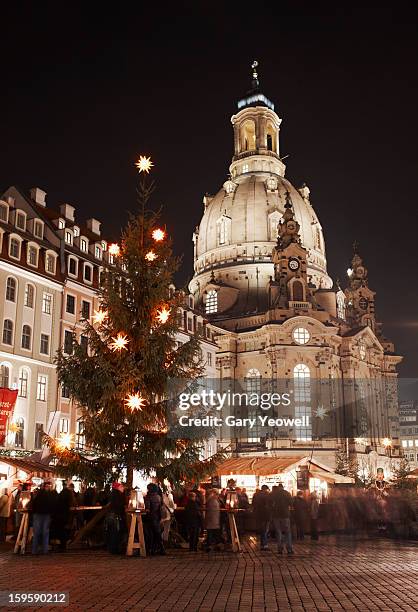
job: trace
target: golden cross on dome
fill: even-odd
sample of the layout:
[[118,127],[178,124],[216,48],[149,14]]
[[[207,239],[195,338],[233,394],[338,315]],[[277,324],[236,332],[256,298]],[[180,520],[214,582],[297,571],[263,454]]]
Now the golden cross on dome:
[[251,65],[252,71],[252,78],[253,78],[252,82],[253,88],[257,88],[259,85],[257,69],[258,65],[258,61],[256,60],[254,60]]

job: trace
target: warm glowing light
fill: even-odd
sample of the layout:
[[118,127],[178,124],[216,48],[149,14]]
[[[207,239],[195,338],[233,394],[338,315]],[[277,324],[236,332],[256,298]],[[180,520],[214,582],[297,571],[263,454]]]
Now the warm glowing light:
[[11,422],[9,426],[9,431],[13,433],[16,433],[21,430],[21,428],[17,423]]
[[353,275],[353,270],[350,268],[348,268],[347,271],[347,276],[350,277]]
[[120,351],[124,349],[127,350],[127,345],[129,341],[126,335],[119,333],[116,337],[112,337],[113,342],[110,344],[110,348],[114,351],[120,350]]
[[114,243],[110,245],[109,244],[108,250],[109,254],[110,254],[113,256],[118,256],[120,253],[120,248],[118,244]]
[[157,311],[157,318],[158,322],[162,324],[166,323],[169,317],[170,313],[170,309],[164,306],[164,307]]
[[145,256],[146,260],[151,262],[155,260],[157,257],[157,256],[151,249]]
[[144,172],[148,174],[151,168],[154,164],[152,162],[150,157],[140,156],[139,160],[135,164],[138,169],[139,173]]
[[61,433],[56,441],[56,446],[62,450],[71,448],[73,444],[73,435],[69,433]]
[[157,242],[159,242],[163,240],[165,236],[165,232],[162,229],[158,228],[152,231],[152,238]]
[[390,439],[388,438],[384,438],[382,441],[382,443],[384,447],[388,447],[392,445],[392,443]]
[[137,393],[129,395],[128,396],[125,401],[127,407],[131,409],[132,411],[137,410],[142,410],[142,408],[145,404],[145,399],[141,397],[140,393]]
[[94,323],[99,324],[103,323],[103,322],[107,316],[107,311],[104,311],[100,310],[98,311],[94,311],[93,319]]

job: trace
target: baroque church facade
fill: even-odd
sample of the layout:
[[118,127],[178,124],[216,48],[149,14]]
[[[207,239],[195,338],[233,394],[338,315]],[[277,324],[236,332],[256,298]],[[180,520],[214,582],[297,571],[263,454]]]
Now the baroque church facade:
[[[335,286],[328,273],[323,229],[312,205],[308,186],[295,188],[285,176],[286,167],[280,155],[280,120],[272,102],[261,92],[254,62],[251,90],[238,103],[238,112],[231,118],[234,135],[234,153],[229,170],[230,177],[216,195],[204,197],[204,216],[193,234],[194,250],[194,275],[189,285],[195,304],[221,332],[217,338],[218,349],[216,361],[218,384],[226,388],[262,392],[276,390],[292,394],[292,406],[272,408],[266,415],[274,417],[309,417],[302,426],[230,429],[220,431],[220,442],[239,454],[290,456],[303,453],[314,456],[333,469],[337,452],[344,452],[372,470],[387,464],[399,454],[399,422],[397,397],[396,366],[402,359],[395,354],[393,345],[385,339],[375,313],[375,294],[369,286],[366,267],[355,247],[346,287]],[[255,414],[254,408],[242,406],[237,409],[239,416]]]

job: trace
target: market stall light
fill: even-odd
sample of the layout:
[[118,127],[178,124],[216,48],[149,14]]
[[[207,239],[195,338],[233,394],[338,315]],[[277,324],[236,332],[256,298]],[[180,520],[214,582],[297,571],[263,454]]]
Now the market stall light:
[[382,441],[383,446],[386,447],[386,448],[391,446],[392,445],[392,441],[388,438],[384,438]]
[[118,351],[117,350],[121,351],[125,349],[126,351],[127,349],[127,345],[129,341],[126,335],[119,333],[116,337],[112,337],[113,342],[110,344],[110,348],[114,351]]
[[109,244],[108,250],[109,254],[113,256],[118,256],[120,253],[120,248],[118,244],[114,243],[110,245]]
[[93,320],[94,323],[97,324],[102,324],[106,318],[108,313],[107,312],[107,311],[100,310],[98,311],[94,311]]
[[165,233],[162,229],[158,228],[152,231],[152,238],[157,242],[161,242],[165,237]]
[[137,393],[133,394],[129,394],[125,400],[125,405],[133,411],[138,410],[142,410],[142,408],[145,404],[145,399],[141,397],[140,393]]

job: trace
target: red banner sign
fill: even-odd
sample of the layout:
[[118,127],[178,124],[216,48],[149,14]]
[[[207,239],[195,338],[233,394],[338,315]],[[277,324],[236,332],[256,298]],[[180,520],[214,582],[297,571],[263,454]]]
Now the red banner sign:
[[0,387],[0,446],[4,445],[7,431],[7,421],[12,418],[13,412],[17,397],[19,391]]

